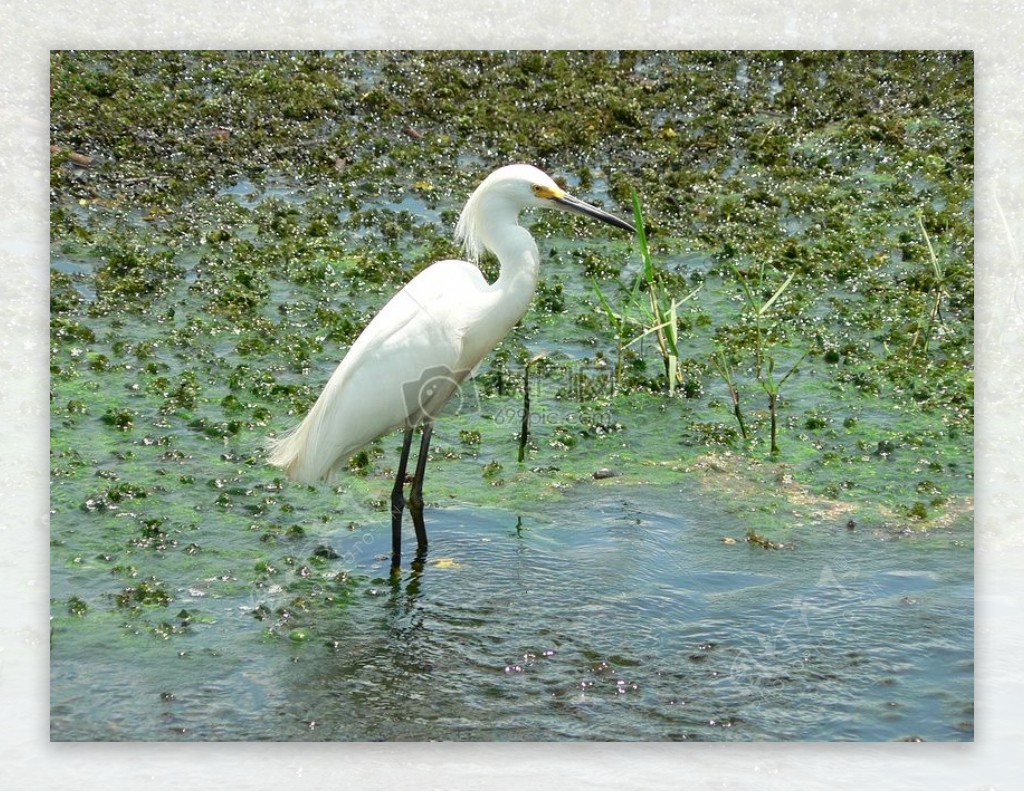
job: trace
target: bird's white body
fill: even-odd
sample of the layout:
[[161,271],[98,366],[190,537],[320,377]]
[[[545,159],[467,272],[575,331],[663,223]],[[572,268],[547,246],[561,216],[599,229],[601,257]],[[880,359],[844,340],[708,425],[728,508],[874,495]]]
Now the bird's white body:
[[457,234],[471,257],[477,258],[484,246],[496,254],[502,267],[495,283],[488,284],[478,267],[470,261],[446,260],[435,263],[415,277],[384,306],[350,348],[306,418],[293,431],[272,441],[270,463],[284,469],[291,479],[310,484],[330,478],[352,453],[383,434],[433,419],[462,381],[525,314],[537,285],[540,257],[531,235],[516,222],[521,209],[564,194],[550,178],[530,165],[513,165],[495,171],[475,190],[460,219]]
[[[487,284],[479,269],[468,261],[448,260],[437,262],[414,278],[386,304],[360,335],[333,374],[305,420],[275,445],[270,462],[283,468],[293,480],[311,484],[330,477],[349,456],[379,436],[436,416],[463,380],[523,314],[529,298],[523,300],[523,310],[496,324],[493,309],[501,300],[503,283]],[[522,288],[532,293],[537,281],[535,275],[526,277]],[[448,297],[458,295],[456,303]]]
[[[446,260],[435,263],[414,278],[388,302],[363,331],[331,377],[309,414],[293,431],[271,441],[269,462],[285,470],[291,479],[310,484],[332,477],[352,453],[385,433],[404,427],[404,438],[391,496],[392,540],[391,573],[400,570],[402,513],[408,504],[416,532],[420,564],[427,545],[422,489],[434,418],[463,381],[525,313],[538,283],[539,253],[531,234],[517,224],[520,211],[529,207],[548,207],[586,215],[634,232],[632,225],[565,193],[549,176],[530,165],[510,165],[492,172],[471,195],[459,219],[455,232],[471,261]],[[420,425],[421,441],[408,502],[403,491],[413,432]],[[498,257],[501,273],[493,284],[488,283],[475,263],[485,248]]]

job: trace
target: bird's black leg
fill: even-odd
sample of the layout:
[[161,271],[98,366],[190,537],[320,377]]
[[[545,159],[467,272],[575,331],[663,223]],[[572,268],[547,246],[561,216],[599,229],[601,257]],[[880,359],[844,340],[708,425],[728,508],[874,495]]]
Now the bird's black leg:
[[393,571],[401,566],[401,529],[402,515],[405,504],[405,500],[403,492],[409,455],[413,433],[413,427],[405,430],[399,464],[391,497],[392,535],[392,541],[393,547],[391,565]]
[[419,551],[425,550],[427,546],[427,536],[423,516],[423,500],[422,489],[432,430],[432,423],[423,423],[420,448],[414,477],[410,493],[409,508],[415,528]]

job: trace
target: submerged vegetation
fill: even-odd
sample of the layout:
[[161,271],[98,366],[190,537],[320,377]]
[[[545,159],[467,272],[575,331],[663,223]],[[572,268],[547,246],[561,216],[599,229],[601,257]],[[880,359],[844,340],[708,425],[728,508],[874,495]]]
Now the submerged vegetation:
[[[621,385],[622,357],[624,350],[637,344],[653,334],[664,366],[666,393],[671,396],[681,376],[679,368],[680,354],[678,342],[679,326],[678,309],[683,302],[694,297],[700,287],[678,300],[666,291],[663,277],[656,271],[647,240],[646,227],[639,197],[635,191],[632,196],[633,211],[642,270],[636,277],[622,312],[615,312],[595,278],[594,283],[595,292],[614,332],[618,345],[612,386],[615,390]],[[636,331],[640,333],[628,341],[624,340]],[[639,295],[644,290],[644,298]]]
[[[461,204],[487,171],[511,161],[529,161],[550,172],[581,197],[627,212],[631,200],[647,234],[641,248],[563,215],[530,218],[544,261],[535,305],[459,396],[436,434],[432,479],[439,498],[538,510],[578,486],[605,486],[597,469],[615,470],[608,483],[705,488],[728,520],[756,518],[772,538],[808,522],[848,521],[897,532],[945,525],[971,511],[973,433],[973,64],[970,52],[368,52],[54,52],[51,65],[51,461],[55,589],[67,618],[89,618],[102,608],[80,589],[98,568],[110,573],[106,609],[135,616],[160,638],[191,628],[202,612],[171,626],[166,614],[144,622],[147,609],[174,608],[175,590],[160,582],[180,565],[203,563],[210,593],[256,592],[260,624],[271,634],[301,638],[310,600],[345,602],[354,584],[342,574],[318,588],[317,526],[384,524],[395,438],[383,438],[352,459],[352,474],[333,490],[317,492],[286,484],[264,464],[263,439],[308,409],[345,349],[390,295],[429,262],[458,254],[450,235]],[[258,597],[288,578],[296,594],[291,607],[270,613]],[[247,537],[260,556],[242,571],[231,536]]]

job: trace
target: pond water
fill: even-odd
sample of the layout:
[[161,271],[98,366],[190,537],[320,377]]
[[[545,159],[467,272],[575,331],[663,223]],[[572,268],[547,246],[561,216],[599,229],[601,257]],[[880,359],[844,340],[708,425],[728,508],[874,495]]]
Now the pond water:
[[[168,584],[175,596],[168,618],[191,622],[163,640],[110,618],[98,628],[81,619],[63,622],[54,645],[52,668],[52,739],[60,740],[823,740],[973,739],[973,551],[970,524],[922,535],[902,535],[839,524],[798,532],[787,547],[772,551],[743,541],[744,526],[714,513],[687,489],[628,487],[612,480],[581,486],[541,518],[457,504],[428,509],[429,553],[394,581],[387,575],[390,532],[383,522],[354,531],[323,526],[303,547],[330,547],[336,555],[312,572],[304,626],[275,630],[267,625],[287,622],[300,572],[258,594],[218,578],[196,580],[187,566]],[[59,591],[75,573],[57,569],[53,587]]]
[[[51,739],[56,740],[973,740],[973,64],[966,53],[647,54],[317,53],[74,53],[53,54],[51,125],[62,152],[51,163]],[[373,442],[334,487],[302,488],[266,465],[265,441],[303,416],[362,327],[415,272],[458,251],[451,237],[461,203],[490,166],[536,161],[585,198],[628,216],[631,194],[643,203],[656,277],[644,287],[635,241],[557,213],[527,213],[544,262],[533,307],[475,374],[436,429],[426,490],[430,553],[415,565],[409,529],[402,575],[389,576],[387,508],[398,439]],[[651,322],[661,288],[675,306],[680,353],[670,379]],[[527,364],[530,360],[530,439],[516,464]],[[98,156],[89,170],[67,159],[78,147]]]

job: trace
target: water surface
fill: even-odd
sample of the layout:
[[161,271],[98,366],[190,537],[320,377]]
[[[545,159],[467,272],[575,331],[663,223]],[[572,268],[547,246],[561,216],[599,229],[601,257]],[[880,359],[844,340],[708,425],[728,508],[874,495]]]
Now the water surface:
[[[277,610],[294,602],[290,585],[232,597],[182,571],[172,612],[196,610],[204,619],[164,641],[111,624],[100,633],[72,623],[63,627],[53,657],[53,733],[55,739],[371,740],[966,740],[973,734],[972,545],[968,526],[923,537],[841,526],[811,528],[787,549],[771,551],[748,543],[686,494],[597,484],[582,488],[544,520],[458,505],[428,511],[431,547],[425,560],[393,582],[387,575],[389,532],[384,524],[356,532],[327,530],[321,538],[339,554],[308,590],[309,611],[291,625]],[[351,596],[331,598],[331,575],[349,575]]]

